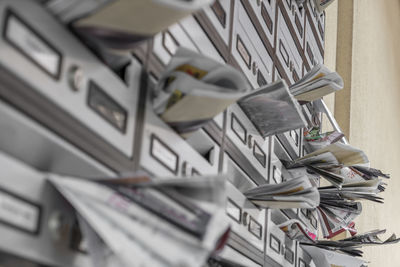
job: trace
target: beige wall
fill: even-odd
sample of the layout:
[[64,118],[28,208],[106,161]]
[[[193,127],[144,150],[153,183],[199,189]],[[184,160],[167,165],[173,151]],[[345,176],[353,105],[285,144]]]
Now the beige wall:
[[[388,181],[387,191],[382,194],[385,199],[385,205],[363,202],[363,213],[356,222],[357,229],[361,232],[376,229],[387,229],[389,233],[396,232],[400,235],[400,2],[396,0],[337,0],[338,4],[328,8],[328,21],[334,20],[335,14],[338,10],[337,45],[334,49],[332,43],[326,45],[327,61],[336,54],[337,71],[345,78],[345,89],[335,96],[335,117],[347,134],[351,144],[364,150],[369,157],[372,166],[383,170],[391,174],[393,178]],[[400,244],[395,245],[364,248],[364,258],[372,263],[368,266],[400,266]],[[327,34],[334,35],[336,30],[334,25],[327,24]]]

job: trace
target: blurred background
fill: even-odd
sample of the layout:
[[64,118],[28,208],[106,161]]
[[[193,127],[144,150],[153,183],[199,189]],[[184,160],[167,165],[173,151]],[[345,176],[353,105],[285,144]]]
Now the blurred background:
[[[344,79],[345,88],[336,94],[324,98],[330,108],[334,113],[337,121],[353,146],[362,148],[368,156],[372,165],[391,174],[392,179],[388,180],[388,189],[382,194],[386,201],[383,205],[370,202],[363,202],[363,215],[356,220],[356,227],[360,233],[374,229],[385,229],[389,232],[399,232],[400,212],[398,206],[400,202],[400,182],[398,178],[400,170],[399,166],[400,158],[400,122],[398,118],[400,113],[400,35],[400,2],[396,0],[377,1],[373,0],[338,0],[327,8],[326,48],[325,63],[330,69],[335,69]],[[364,247],[364,258],[372,263],[368,266],[395,266],[400,260],[399,245],[394,246]]]

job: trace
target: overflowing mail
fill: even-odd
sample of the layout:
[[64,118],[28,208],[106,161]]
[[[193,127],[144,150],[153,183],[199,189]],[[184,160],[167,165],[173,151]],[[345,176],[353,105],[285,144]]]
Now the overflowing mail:
[[261,185],[244,193],[247,198],[257,205],[262,207],[269,208],[287,209],[292,208],[314,208],[318,206],[320,197],[317,188],[313,186],[307,176],[303,176],[298,178],[294,178],[285,182],[278,184],[269,184]]
[[[164,30],[169,26],[177,22],[199,9],[207,6],[211,4],[213,0],[133,0],[117,0],[113,1],[102,1],[103,3],[98,6],[94,6],[87,10],[85,14],[77,14],[74,16],[68,14],[68,7],[58,12],[61,17],[68,17],[68,20],[74,20],[74,26],[78,28],[90,28],[112,33],[116,34],[152,36]],[[83,5],[78,2],[74,5]]]
[[94,259],[94,265],[99,262],[105,262],[100,259],[108,254],[113,255],[108,260],[112,266],[163,266],[201,266],[211,254],[220,249],[226,241],[230,229],[226,219],[224,206],[225,200],[224,189],[225,183],[223,177],[202,177],[190,179],[146,181],[145,177],[93,181],[52,175],[49,179],[58,190],[71,204],[76,210],[84,232],[88,235],[89,250],[97,252],[91,255]]
[[239,105],[261,134],[264,137],[285,132],[296,129],[305,127],[307,123],[300,106],[289,91],[285,81],[281,80],[265,86],[247,95],[238,101]]

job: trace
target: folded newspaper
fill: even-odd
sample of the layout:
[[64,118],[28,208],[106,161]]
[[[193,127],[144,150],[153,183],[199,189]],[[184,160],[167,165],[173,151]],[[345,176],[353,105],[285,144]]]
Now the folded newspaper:
[[354,201],[363,199],[381,203],[383,203],[383,198],[377,196],[377,194],[381,192],[385,189],[383,185],[385,185],[382,180],[377,178],[368,180],[361,179],[363,180],[358,180],[351,183],[345,183],[341,189],[334,186],[322,187],[318,188],[320,195],[320,204],[317,209],[323,235],[326,238],[331,238],[345,231],[349,231],[353,236],[357,232],[354,227],[355,226],[354,222],[355,218],[361,214],[362,208],[361,203]]
[[303,157],[295,160],[295,163],[302,164],[317,164],[315,163],[324,164],[341,164],[345,166],[349,166],[368,163],[368,158],[365,153],[361,150],[353,147],[349,145],[338,142],[327,146],[314,152],[310,153]]
[[220,250],[227,240],[229,232],[229,226],[225,214],[225,180],[220,177],[201,177],[189,179],[179,179],[154,181],[142,176],[124,179],[86,180],[82,179],[50,175],[49,180],[74,208],[77,212],[83,233],[87,235],[90,253],[93,258],[93,265],[97,267],[102,266],[185,266],[200,267],[215,250]]
[[[322,176],[335,186],[339,188],[346,183],[355,181],[354,177],[356,173],[351,169],[347,168],[355,165],[368,164],[369,162],[367,157],[364,152],[349,145],[338,142],[336,142],[306,155],[291,162],[285,161],[281,161],[284,163],[285,167],[289,169],[304,166],[311,172]],[[361,173],[359,170],[357,173]]]
[[357,216],[361,214],[362,208],[361,203],[357,202],[350,202],[342,200],[331,199],[327,199],[321,198],[321,202],[317,210],[322,232],[324,238],[328,238],[329,239],[334,237],[345,231],[349,231],[352,236],[358,232],[353,228],[355,227],[354,220]]
[[302,245],[301,247],[311,256],[315,266],[320,267],[333,267],[337,266],[346,267],[367,267],[367,262],[361,259],[341,253],[313,246]]
[[230,105],[234,103],[248,91],[250,87],[246,79],[242,73],[230,66],[222,64],[200,54],[184,48],[180,48],[170,61],[154,93],[155,97],[153,102],[155,111],[167,123],[179,133],[183,134],[195,131],[224,110]]
[[265,86],[245,96],[238,101],[239,105],[263,137],[286,132],[292,130],[305,127],[307,123],[300,106],[289,91],[287,85],[284,80],[279,80],[279,81]]
[[47,6],[58,17],[63,21],[67,23],[72,22],[73,29],[83,35],[89,35],[96,38],[101,42],[105,43],[108,47],[120,49],[121,48],[129,49],[139,41],[150,38],[160,32],[194,12],[213,3],[213,0],[116,0],[112,1],[106,0],[90,1],[71,1],[53,1]]
[[321,198],[336,198],[340,197],[341,199],[354,200],[362,199],[369,200],[380,203],[383,203],[383,198],[377,196],[377,194],[383,191],[385,183],[380,179],[375,179],[371,180],[366,180],[358,182],[344,184],[341,189],[334,186],[321,187],[317,189],[320,191]]
[[332,72],[326,67],[324,65],[318,64],[311,69],[305,76],[290,87],[290,92],[294,95],[297,100],[302,101],[313,101],[321,98],[329,94],[337,91],[343,89],[344,85],[343,80],[337,72]]
[[387,231],[385,230],[374,230],[360,235],[356,235],[348,238],[336,241],[328,240],[320,240],[316,242],[312,243],[301,243],[303,248],[307,249],[307,246],[313,246],[328,250],[341,252],[347,254],[351,256],[362,256],[363,252],[359,249],[364,246],[381,245],[386,245],[398,243],[400,240],[400,238],[397,238],[395,234],[393,234],[387,239],[383,241],[377,236],[383,234]]
[[296,178],[277,184],[268,184],[262,185],[247,191],[244,194],[249,200],[260,207],[281,209],[300,208],[315,208],[319,205],[320,197],[317,188],[313,186],[307,176],[301,176],[303,177]]

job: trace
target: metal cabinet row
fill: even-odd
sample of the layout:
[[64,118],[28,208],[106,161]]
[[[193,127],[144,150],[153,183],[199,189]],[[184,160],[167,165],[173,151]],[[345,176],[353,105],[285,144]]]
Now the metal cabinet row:
[[[324,37],[315,36],[315,30],[323,27],[322,17],[315,17],[310,3],[300,9],[293,1],[267,0],[262,1],[230,0],[217,0],[214,5],[172,26],[138,49],[130,59],[130,63],[121,77],[100,61],[69,29],[59,22],[38,2],[26,0],[5,0],[0,2],[0,27],[3,33],[0,39],[0,127],[3,131],[0,136],[1,164],[12,166],[0,183],[0,195],[36,215],[35,228],[27,223],[16,228],[17,221],[0,222],[0,233],[14,241],[0,247],[1,251],[41,264],[53,266],[88,266],[88,256],[79,250],[75,218],[63,215],[72,213],[71,208],[46,185],[44,178],[34,170],[87,177],[111,176],[121,173],[143,170],[157,177],[189,176],[227,173],[228,181],[227,216],[232,224],[232,235],[222,256],[245,266],[309,266],[310,259],[295,242],[288,239],[276,226],[285,218],[298,218],[308,225],[315,225],[316,218],[308,212],[294,210],[285,212],[260,209],[245,199],[243,192],[263,183],[278,183],[290,178],[290,173],[283,166],[279,159],[294,159],[306,153],[303,142],[301,129],[264,139],[237,105],[233,105],[207,125],[185,140],[176,133],[155,114],[152,108],[150,87],[155,84],[163,68],[180,45],[209,56],[222,63],[232,64],[245,74],[254,89],[283,77],[291,84],[304,75],[304,66],[311,66],[323,58],[320,47]],[[304,106],[304,111],[311,123],[314,119],[313,110]]]

